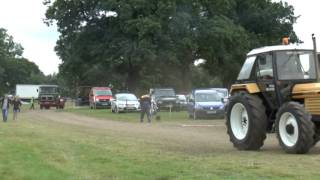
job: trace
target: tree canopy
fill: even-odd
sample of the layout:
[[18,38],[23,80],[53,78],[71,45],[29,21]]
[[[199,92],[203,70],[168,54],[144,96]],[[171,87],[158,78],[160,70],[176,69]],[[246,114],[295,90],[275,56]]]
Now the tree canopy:
[[[293,7],[285,3],[266,0],[163,0],[86,0],[82,1],[74,0],[47,0],[43,3],[48,7],[45,22],[49,25],[56,22],[60,36],[55,49],[62,60],[59,73],[68,81],[70,86],[87,85],[106,85],[111,82],[115,87],[134,91],[145,90],[151,87],[164,86],[171,86],[183,92],[201,84],[195,78],[204,79],[208,86],[219,85],[228,86],[236,77],[246,54],[251,48],[267,45],[280,44],[282,36],[289,36],[293,42],[298,40],[292,26],[296,20]],[[193,66],[193,62],[198,59],[205,59],[206,63],[200,69]]]

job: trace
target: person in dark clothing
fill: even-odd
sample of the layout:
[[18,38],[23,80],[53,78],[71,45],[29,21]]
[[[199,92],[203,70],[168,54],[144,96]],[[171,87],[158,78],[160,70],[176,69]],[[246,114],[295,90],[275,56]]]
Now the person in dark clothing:
[[7,122],[8,115],[9,111],[9,108],[10,100],[6,94],[4,97],[4,98],[1,99],[1,105],[2,111],[3,121],[6,122]]
[[149,123],[151,123],[151,116],[150,112],[151,106],[151,99],[149,95],[143,95],[142,97],[141,95],[140,102],[141,110],[140,121],[142,124],[144,117],[144,115],[147,114],[147,118]]
[[18,96],[16,96],[12,102],[13,108],[13,120],[16,120],[17,119],[17,115],[19,111],[20,113],[20,108],[22,104]]

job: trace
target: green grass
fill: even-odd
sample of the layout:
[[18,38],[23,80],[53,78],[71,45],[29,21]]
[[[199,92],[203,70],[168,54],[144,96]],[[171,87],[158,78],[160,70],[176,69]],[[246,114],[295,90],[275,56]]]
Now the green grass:
[[279,153],[230,151],[223,152],[215,151],[204,153],[189,153],[177,150],[167,150],[162,147],[165,143],[156,139],[152,140],[141,137],[131,137],[111,132],[107,132],[100,130],[60,124],[46,121],[40,122],[27,119],[23,119],[18,122],[11,122],[1,125],[0,132],[0,179],[271,179],[317,179],[320,175],[318,169],[320,162],[318,155],[290,155]]
[[[64,110],[64,111],[78,114],[96,118],[112,120],[118,121],[135,122],[139,122],[140,120],[140,113],[138,112],[118,113],[120,114],[114,113],[112,113],[110,109],[90,109],[89,107],[73,108],[69,107]],[[161,117],[160,122],[169,122],[186,121],[190,121],[190,119],[188,119],[188,114],[186,111],[174,112],[163,111],[156,114]],[[145,114],[144,120],[147,121],[147,118]]]
[[[21,179],[40,180],[51,179],[55,180],[66,179],[157,179],[237,179],[317,179],[320,175],[318,168],[320,166],[319,147],[315,148],[309,155],[289,155],[277,150],[271,149],[258,152],[238,151],[228,146],[221,149],[218,145],[206,151],[201,151],[207,144],[201,144],[196,147],[189,147],[181,143],[166,141],[160,138],[149,137],[142,135],[132,135],[128,133],[122,133],[116,130],[109,130],[62,124],[57,122],[27,118],[21,113],[19,121],[13,122],[10,118],[8,123],[0,123],[0,179]],[[110,115],[102,110],[97,110],[98,116]],[[175,115],[182,117],[183,111]],[[137,121],[133,118],[124,121]],[[188,148],[194,148],[196,151],[189,151]],[[82,110],[77,110],[77,113],[82,113]],[[146,128],[148,126],[140,126]]]

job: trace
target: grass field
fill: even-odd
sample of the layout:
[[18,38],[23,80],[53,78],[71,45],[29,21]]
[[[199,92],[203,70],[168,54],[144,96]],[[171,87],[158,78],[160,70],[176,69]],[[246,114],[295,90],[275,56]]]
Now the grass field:
[[[130,122],[139,122],[140,118],[140,113],[138,112],[131,112],[123,113],[115,114],[117,113],[112,113],[110,109],[90,109],[87,107],[83,107],[79,108],[68,108],[64,111],[83,115],[85,115],[86,116],[112,120]],[[166,122],[189,121],[187,112],[186,111],[174,112],[163,111],[156,114],[161,117],[160,122]],[[147,118],[145,114],[144,120],[147,121]]]
[[[163,123],[155,123],[150,125],[138,123],[138,114],[133,113],[116,115],[108,112],[110,111],[81,109],[73,110],[69,109],[73,114],[57,111],[37,111],[31,112],[27,110],[21,114],[18,121],[13,121],[9,117],[9,122],[0,124],[0,179],[52,179],[56,180],[63,179],[160,179],[164,180],[169,179],[318,179],[320,175],[318,168],[320,164],[320,148],[316,147],[307,155],[289,155],[284,153],[277,144],[273,135],[269,136],[263,149],[257,152],[237,151],[230,144],[226,135],[223,121],[191,121],[191,123],[205,123],[218,126],[198,129],[194,128],[182,128],[177,125],[184,123],[190,123],[183,112],[171,114],[170,120],[163,115]],[[92,122],[93,126],[86,126],[76,122],[83,122]],[[82,115],[100,118],[87,118]],[[74,123],[67,123],[71,118]]]

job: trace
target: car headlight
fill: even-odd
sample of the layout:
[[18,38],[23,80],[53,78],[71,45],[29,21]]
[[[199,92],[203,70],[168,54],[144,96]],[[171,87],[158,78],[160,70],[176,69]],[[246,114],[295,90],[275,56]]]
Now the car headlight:
[[118,104],[118,107],[124,107],[126,105],[122,104]]
[[220,110],[224,109],[224,106],[222,104],[219,108]]

